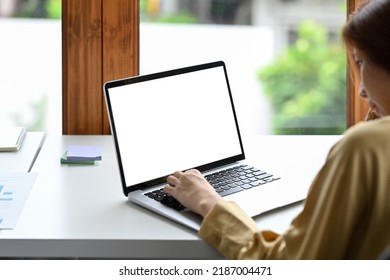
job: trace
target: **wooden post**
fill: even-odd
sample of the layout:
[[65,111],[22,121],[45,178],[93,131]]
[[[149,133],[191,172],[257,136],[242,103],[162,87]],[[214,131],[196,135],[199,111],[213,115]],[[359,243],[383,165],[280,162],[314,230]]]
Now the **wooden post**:
[[139,1],[117,0],[62,0],[62,15],[63,77],[63,134],[107,134],[110,132],[102,88],[105,81],[131,76],[138,75],[139,67]]

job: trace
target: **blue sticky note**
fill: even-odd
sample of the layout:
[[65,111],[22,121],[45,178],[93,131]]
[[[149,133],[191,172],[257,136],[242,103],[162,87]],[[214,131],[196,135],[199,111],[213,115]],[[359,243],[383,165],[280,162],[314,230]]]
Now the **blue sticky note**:
[[68,145],[67,152],[67,160],[83,160],[81,161],[88,160],[92,160],[96,161],[102,159],[102,151],[101,147],[97,146],[90,146],[72,145]]

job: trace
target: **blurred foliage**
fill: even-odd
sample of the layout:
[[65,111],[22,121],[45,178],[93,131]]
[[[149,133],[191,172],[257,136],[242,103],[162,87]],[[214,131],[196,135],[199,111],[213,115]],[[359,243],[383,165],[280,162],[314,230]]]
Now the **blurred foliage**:
[[208,0],[209,4],[205,6],[198,3],[198,0],[191,0],[181,1],[177,11],[171,12],[171,14],[165,14],[161,9],[165,2],[161,0],[140,0],[141,21],[145,21],[163,23],[190,24],[198,24],[202,23],[211,24],[234,24],[237,12],[244,1],[240,0]]
[[179,12],[175,14],[160,14],[160,0],[140,0],[140,12],[142,21],[156,22],[161,23],[189,24],[198,23],[198,19],[195,16],[188,12]]
[[32,117],[26,118],[25,112],[17,112],[9,113],[9,117],[16,125],[27,127],[29,131],[45,131],[46,127],[46,123],[48,103],[48,99],[47,95],[44,95],[37,100],[28,105],[31,111]]
[[48,18],[59,19],[61,18],[62,12],[61,4],[61,0],[48,0],[47,3],[47,7],[46,5],[47,10]]
[[342,47],[338,42],[330,45],[327,30],[315,22],[307,21],[300,24],[297,41],[276,58],[272,64],[260,70],[258,75],[265,92],[271,103],[274,111],[273,122],[274,134],[341,134],[346,128],[346,58]]
[[185,12],[173,15],[161,16],[163,17],[158,18],[157,22],[162,23],[166,23],[185,24],[193,24],[198,23],[198,21],[195,17],[188,13],[183,13]]
[[18,0],[18,7],[15,13],[14,17],[31,18],[44,18],[61,19],[61,0]]

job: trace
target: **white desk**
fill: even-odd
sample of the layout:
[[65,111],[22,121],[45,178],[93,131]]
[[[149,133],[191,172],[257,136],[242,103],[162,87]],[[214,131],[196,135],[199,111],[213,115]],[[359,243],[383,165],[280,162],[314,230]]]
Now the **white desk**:
[[[177,259],[212,259],[221,258],[220,254],[197,236],[195,232],[133,204],[128,202],[122,192],[113,143],[111,136],[71,136],[49,135],[31,171],[39,174],[23,211],[14,230],[0,232],[0,257],[80,258]],[[270,172],[276,170],[281,171],[293,168],[305,178],[302,183],[308,185],[323,162],[329,149],[340,137],[336,136],[260,136],[248,138],[244,143],[248,159]],[[68,144],[91,145],[101,145],[103,149],[103,161],[95,166],[82,166],[60,165],[60,158]],[[278,231],[283,231],[302,206],[299,204],[261,215],[255,219],[259,225]]]
[[7,172],[29,172],[33,165],[37,155],[43,143],[44,139],[44,132],[28,132],[19,151],[11,152],[0,152],[0,172],[6,173]]

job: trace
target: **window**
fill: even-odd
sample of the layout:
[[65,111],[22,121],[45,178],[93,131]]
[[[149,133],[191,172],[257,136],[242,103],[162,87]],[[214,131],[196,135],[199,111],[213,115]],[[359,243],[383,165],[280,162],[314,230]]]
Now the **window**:
[[140,51],[140,74],[221,59],[226,62],[239,119],[244,133],[253,134],[340,134],[347,128],[346,67],[344,51],[338,39],[338,33],[346,18],[346,0],[334,0],[330,1],[312,0],[270,1],[264,0],[141,0]]
[[0,47],[0,73],[1,81],[0,124],[8,126],[25,126],[31,131],[40,131],[61,132],[61,4],[60,0],[33,1],[29,0],[1,0],[0,5],[0,36],[2,40]]
[[[86,71],[79,72],[77,77],[68,77],[68,72],[73,73],[72,68],[79,63],[78,56],[69,54],[85,49],[85,42],[82,38],[73,41],[71,46],[65,41],[76,32],[66,30],[74,21],[81,20],[85,22],[84,26],[86,30],[99,28],[99,21],[96,16],[91,16],[96,13],[103,15],[99,8],[103,9],[103,14],[109,14],[108,19],[116,20],[116,30],[123,34],[120,38],[125,38],[121,43],[116,40],[110,40],[110,50],[106,49],[103,55],[110,54],[113,58],[110,63],[106,63],[99,66],[100,72],[111,73],[109,78],[116,78],[138,74],[139,52],[138,44],[139,32],[139,8],[145,9],[146,2],[119,0],[115,1],[97,0],[63,0],[63,19],[64,23],[63,38],[63,70],[63,81],[64,85],[63,94],[63,116],[64,123],[63,134],[94,134],[109,133],[108,119],[103,117],[105,110],[105,105],[99,98],[102,92],[98,89],[101,85],[101,74],[96,74],[96,61],[101,61],[101,54],[90,55],[90,58],[85,60],[83,66]],[[348,79],[348,113],[348,127],[362,119],[366,111],[366,105],[357,96],[354,84]],[[68,87],[66,83],[76,84],[79,90],[80,80],[86,81],[95,80],[96,85],[91,82],[83,85],[82,91],[78,91],[76,96],[72,88]],[[347,14],[351,14],[361,0],[347,0]],[[84,103],[89,99],[98,100],[93,110],[85,109]],[[290,5],[297,1],[265,0],[261,3],[270,3]],[[274,42],[279,42],[280,32],[274,37]],[[152,12],[158,6],[152,5],[147,8]],[[114,23],[106,21],[105,26],[111,27]],[[336,7],[344,12],[343,16],[345,19],[345,9],[341,7]],[[208,1],[202,0],[198,2],[203,5]],[[279,10],[275,9],[271,13],[277,14]],[[120,28],[126,27],[127,33]],[[102,40],[101,47],[106,44]],[[82,108],[84,114],[79,114]],[[171,6],[178,2],[171,2]],[[75,114],[78,118],[72,118]],[[324,5],[328,2],[322,1]],[[98,9],[97,13],[94,9]]]
[[[43,35],[43,39],[27,42],[15,42],[16,38],[22,40],[23,34],[13,32],[11,37],[7,21],[14,23],[29,20],[37,23],[21,29],[28,34],[38,35],[34,28],[38,28],[41,34],[45,34],[44,28],[39,27],[38,22],[57,22],[55,29],[59,29],[60,0],[1,0],[0,5],[0,34],[4,40],[0,49],[0,73],[3,81],[2,100],[0,107],[0,124],[25,125],[34,130],[61,130],[61,93],[61,81],[59,77],[61,72],[60,66],[52,66],[50,74],[40,74],[40,78],[31,79],[32,75],[38,73],[37,62],[30,62],[35,59],[30,48],[22,48],[23,45],[42,43],[40,50],[49,50],[38,64],[54,62],[59,60],[47,56],[55,53],[56,58],[61,55],[52,45],[57,45],[60,41],[56,36],[60,33],[56,31],[50,35]],[[63,0],[62,4],[64,17],[67,22],[63,27],[63,39],[70,35],[65,30],[72,23],[71,19],[85,18],[86,23],[96,19],[87,16],[93,11],[91,7],[104,9],[115,20],[117,26],[125,26],[130,31],[122,36],[127,41],[126,48],[118,47],[118,40],[111,40],[111,50],[106,49],[104,54],[111,54],[113,63],[116,67],[92,64],[96,60],[100,61],[101,55],[85,60],[85,70],[77,78],[84,81],[97,80],[93,87],[98,90],[91,90],[92,82],[84,86],[85,90],[70,94],[75,91],[66,84],[73,83],[80,90],[80,85],[66,71],[73,72],[72,66],[80,64],[76,56],[69,55],[69,45],[63,41],[63,58],[65,73],[63,73],[63,107],[64,125],[63,132],[67,134],[92,134],[109,133],[108,121],[105,115],[105,106],[101,99],[100,87],[103,79],[95,79],[96,74],[91,75],[92,71],[111,73],[105,80],[138,74],[138,19],[139,3],[135,1],[117,0],[119,1],[93,0],[76,1],[72,0]],[[149,15],[156,16],[159,12],[157,3],[167,11],[171,9],[192,10],[196,9],[201,15],[204,25],[230,25],[234,22],[236,28],[260,25],[269,26],[274,25],[267,15],[278,15],[273,22],[283,23],[273,37],[273,45],[282,46],[290,39],[290,43],[296,40],[296,24],[293,19],[299,16],[292,8],[298,4],[310,6],[310,2],[327,5],[336,1],[311,1],[295,0],[285,1],[255,0],[251,1],[243,0],[235,11],[221,12],[216,12],[215,7],[222,5],[222,1],[213,1],[213,12],[201,14],[208,1],[155,0],[148,3]],[[353,83],[348,80],[348,126],[352,125],[364,117],[367,107],[357,96]],[[27,11],[36,4],[39,6],[36,12],[30,14],[34,19],[21,18],[21,13],[14,13],[21,4],[27,5],[22,10]],[[257,7],[268,4],[272,10],[260,9],[260,17],[256,20],[251,11],[256,6],[248,6],[250,2],[257,3]],[[156,19],[145,17],[146,0],[140,0],[142,21],[150,24]],[[87,108],[82,100],[96,99],[100,100],[94,110]],[[259,126],[267,129],[266,115],[262,111],[261,120],[262,124],[251,125],[247,124],[250,130]],[[344,2],[335,6],[337,17],[344,18],[345,13]],[[361,0],[347,0],[349,14]],[[143,72],[149,71],[145,63],[146,52],[141,50],[142,59],[141,68]],[[47,10],[57,19],[42,19],[45,5]],[[72,48],[82,49],[83,40],[74,40]],[[187,13],[173,20],[193,20]],[[162,65],[157,61],[148,60],[150,65]],[[237,1],[224,1],[231,6],[237,5]],[[56,85],[54,90],[46,88],[51,83]],[[290,18],[286,24],[283,14],[288,14]],[[102,27],[95,22],[88,27]],[[20,80],[22,76],[26,82],[14,82]],[[42,86],[33,83],[44,81]],[[334,20],[332,27],[338,26]],[[81,108],[85,114],[79,115]],[[47,109],[43,110],[34,109],[39,107]],[[245,106],[236,101],[241,108]],[[240,48],[236,53],[244,52]],[[166,15],[164,20],[171,20]],[[231,72],[231,80],[235,79]],[[151,71],[158,68],[149,68]],[[260,98],[258,94],[254,98]],[[283,4],[284,8],[279,7]],[[26,88],[27,83],[30,87]]]

